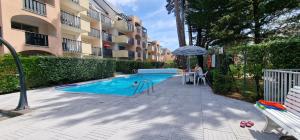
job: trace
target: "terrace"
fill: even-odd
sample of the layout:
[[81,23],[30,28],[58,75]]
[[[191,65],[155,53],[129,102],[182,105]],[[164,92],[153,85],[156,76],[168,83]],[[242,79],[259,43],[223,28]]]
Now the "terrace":
[[[0,130],[1,138],[8,139],[20,139],[43,138],[46,136],[50,139],[96,139],[100,138],[107,139],[176,139],[221,139],[225,140],[240,139],[258,139],[271,140],[278,139],[278,136],[274,134],[260,133],[265,124],[264,116],[255,109],[252,104],[237,100],[213,94],[211,88],[207,86],[190,86],[182,85],[179,77],[175,77],[155,86],[155,91],[149,95],[145,94],[139,95],[135,97],[124,97],[100,95],[76,94],[62,93],[52,88],[29,91],[29,97],[32,110],[31,112],[21,116],[0,122]],[[8,94],[0,97],[3,109],[10,109],[14,107],[19,94]],[[255,122],[255,126],[251,128],[241,128],[238,121],[251,119]],[[81,131],[83,127],[86,131]]]

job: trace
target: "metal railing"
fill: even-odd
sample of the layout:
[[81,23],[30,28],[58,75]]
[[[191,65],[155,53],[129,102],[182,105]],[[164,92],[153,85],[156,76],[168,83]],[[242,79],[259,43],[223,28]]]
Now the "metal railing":
[[100,47],[94,47],[96,46],[92,47],[92,55],[97,56],[102,56],[102,52]]
[[70,39],[64,38],[63,37],[62,48],[63,46],[63,51],[68,52],[77,53],[81,53],[82,51],[82,42],[80,41]]
[[77,4],[79,4],[80,1],[78,0],[70,0],[73,2]]
[[279,103],[283,104],[288,93],[290,89],[294,87],[295,86],[299,86],[300,84],[300,70],[294,69],[296,70],[264,70],[264,99],[268,101],[278,102]]
[[81,24],[80,20],[81,21],[80,17],[75,16],[64,11],[61,11],[61,23],[63,24],[67,24],[65,25],[71,26],[76,28],[80,28]]
[[25,32],[25,43],[29,45],[34,45],[42,47],[48,47],[48,35],[46,35],[30,32]]
[[104,48],[103,51],[103,57],[106,58],[112,58],[113,54],[112,49],[110,49]]
[[128,51],[128,58],[131,59],[135,59],[135,52],[133,51]]
[[102,24],[105,24],[107,26],[112,27],[112,20],[108,17],[102,14],[101,15],[101,20]]
[[39,15],[45,16],[46,14],[46,4],[36,0],[24,0],[23,2],[24,9],[33,13],[35,13]]
[[104,41],[107,41],[112,42],[113,36],[110,34],[103,32],[102,31],[102,36]]
[[87,12],[87,15],[92,18],[97,20],[100,21],[100,13],[95,10],[91,9],[90,8]]
[[137,45],[141,45],[141,40],[137,40]]
[[130,38],[128,42],[129,45],[134,45],[134,38]]
[[87,34],[90,36],[97,38],[101,38],[101,31],[97,29],[91,28],[91,31]]
[[143,90],[144,86],[148,86],[146,88],[148,96],[150,93],[150,89],[151,87],[153,93],[154,91],[154,82],[150,80],[146,79],[145,79],[141,81],[140,81],[133,94],[134,95],[142,91],[140,90]]

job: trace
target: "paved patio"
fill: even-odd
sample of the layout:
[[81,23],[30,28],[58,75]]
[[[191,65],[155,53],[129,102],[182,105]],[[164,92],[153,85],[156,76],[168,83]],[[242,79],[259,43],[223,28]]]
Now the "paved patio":
[[[209,87],[203,86],[181,85],[181,80],[177,77],[166,81],[155,87],[155,92],[150,95],[142,95],[135,97],[123,97],[96,95],[76,94],[71,94],[61,93],[52,88],[30,91],[28,97],[30,105],[33,111],[25,115],[2,121],[0,121],[0,140],[13,140],[17,139],[28,140],[72,140],[76,139],[81,140],[128,140],[188,140],[192,139],[217,140],[249,140],[247,139],[273,140],[278,139],[278,135],[272,134],[260,133],[265,124],[264,117],[254,108],[252,104],[216,95],[214,95]],[[15,108],[18,98],[18,94],[4,95],[0,97],[0,109],[11,109]],[[254,127],[250,128],[240,128],[238,123],[242,120],[251,120],[256,123]]]

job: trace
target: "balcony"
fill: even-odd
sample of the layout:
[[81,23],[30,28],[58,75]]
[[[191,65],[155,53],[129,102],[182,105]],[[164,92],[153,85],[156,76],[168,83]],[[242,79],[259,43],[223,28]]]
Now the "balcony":
[[129,51],[127,50],[113,50],[113,57],[116,58],[128,58],[129,56]]
[[113,53],[112,49],[110,49],[104,48],[103,51],[103,57],[106,58],[112,58],[113,54]]
[[95,10],[91,9],[90,8],[87,12],[87,15],[95,20],[100,21],[100,13]]
[[89,8],[89,1],[87,0],[60,0],[62,10],[63,9],[67,9],[77,12],[87,11]]
[[78,17],[63,11],[61,11],[61,23],[75,28],[80,28],[81,26],[80,20],[81,21],[80,17]]
[[121,35],[116,37],[115,36],[114,42],[120,44],[121,45],[125,45],[129,44],[129,38],[125,35]]
[[48,35],[46,35],[35,33],[29,32],[25,32],[25,43],[28,45],[32,45],[42,47],[48,48]]
[[140,46],[141,44],[141,40],[137,40],[137,45]]
[[100,13],[97,11],[93,9],[88,9],[90,10],[84,11],[80,13],[82,18],[86,19],[87,21],[91,22],[95,21],[96,22],[100,22]]
[[134,31],[134,27],[133,24],[130,23],[124,20],[119,20],[115,22],[115,28],[121,32],[128,33],[129,32],[133,32]]
[[103,32],[102,33],[102,39],[105,41],[112,42],[113,40],[113,36],[110,34]]
[[82,54],[89,55],[93,54],[92,53],[92,45],[87,43],[83,43],[82,41]]
[[134,38],[130,38],[129,41],[129,45],[134,45],[134,40],[135,42]]
[[129,54],[128,58],[131,60],[134,60],[135,58],[135,52],[133,51],[128,51],[128,56]]
[[66,30],[70,32],[81,33],[86,33],[91,31],[90,28],[90,23],[86,21],[81,19],[80,17],[76,16],[73,15],[64,11],[61,11],[61,19],[62,27],[65,31]]
[[36,0],[24,0],[23,2],[24,10],[37,14],[42,16],[46,16],[47,15],[46,10],[46,4],[38,1]]
[[101,15],[101,21],[103,28],[109,29],[112,28],[112,20],[108,17],[102,14]]
[[101,38],[101,34],[100,30],[92,28],[90,30],[92,31],[88,33],[88,36],[100,39]]
[[145,50],[147,47],[147,43],[145,42],[144,41],[142,45]]
[[145,38],[147,38],[147,29],[143,27],[142,28],[142,36]]
[[102,52],[100,47],[94,47],[93,45],[92,50],[92,55],[97,56],[102,56]]
[[136,27],[136,31],[138,35],[139,34],[141,33],[141,27]]
[[82,45],[81,41],[74,40],[65,38],[63,38],[63,40],[62,44],[63,50],[64,52],[77,53],[81,53],[82,51]]

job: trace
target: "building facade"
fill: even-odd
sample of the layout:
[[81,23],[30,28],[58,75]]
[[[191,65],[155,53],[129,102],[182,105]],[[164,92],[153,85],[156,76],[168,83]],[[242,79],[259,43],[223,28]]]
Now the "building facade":
[[[13,45],[18,53],[30,55],[42,55],[65,56],[96,56],[106,58],[125,59],[141,61],[149,60],[159,61],[159,53],[160,49],[159,42],[148,43],[148,37],[147,30],[143,25],[142,20],[135,16],[128,16],[120,12],[104,0],[14,0],[14,2],[6,0],[0,0],[0,35],[6,40]],[[5,54],[10,52],[4,47],[0,47],[0,54]],[[154,46],[155,55],[149,52],[149,44]]]
[[157,61],[157,62],[161,61],[161,49],[160,42],[158,41],[149,41],[148,44],[148,50],[147,48],[148,56],[148,61]]

